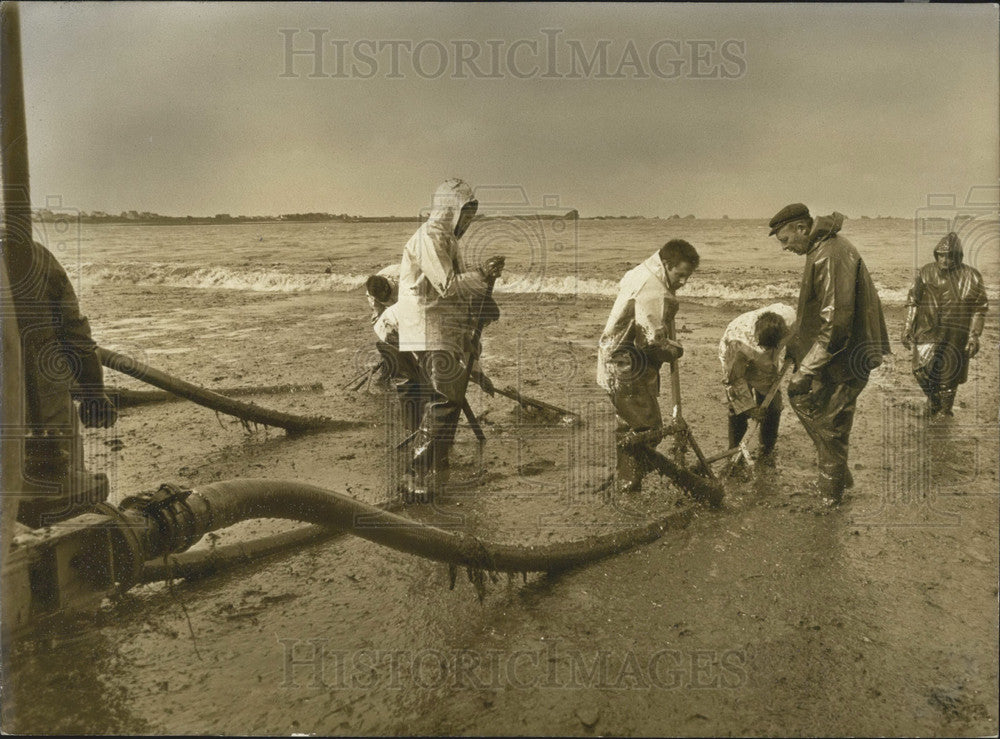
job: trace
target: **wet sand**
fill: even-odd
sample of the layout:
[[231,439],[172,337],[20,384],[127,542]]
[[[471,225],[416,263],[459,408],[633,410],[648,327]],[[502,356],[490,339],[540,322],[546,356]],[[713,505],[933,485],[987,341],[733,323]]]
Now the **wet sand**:
[[[984,349],[959,393],[955,418],[930,424],[916,416],[920,398],[900,345],[895,360],[876,373],[860,400],[850,456],[856,487],[842,508],[829,509],[808,488],[816,473],[813,448],[788,406],[782,417],[777,469],[728,483],[727,504],[720,512],[691,507],[687,527],[671,529],[657,542],[559,576],[536,575],[490,583],[483,603],[463,575],[449,592],[447,567],[346,536],[204,581],[137,587],[96,615],[22,645],[7,664],[4,726],[12,731],[381,734],[980,735],[997,733],[997,356]],[[117,427],[87,437],[91,464],[111,475],[115,499],[171,481],[194,486],[232,477],[264,477],[313,483],[376,503],[386,500],[395,462],[387,450],[386,398],[339,389],[371,354],[361,293],[294,295],[136,288],[116,291],[114,306],[94,299],[88,311],[99,342],[118,351],[134,350],[156,367],[206,386],[324,382],[325,392],[261,397],[256,402],[281,410],[371,421],[356,431],[289,438],[279,429],[246,432],[239,423],[186,403],[150,405],[124,411]],[[494,382],[582,412],[584,427],[532,423],[506,399],[470,390],[470,402],[488,434],[481,485],[465,485],[476,471],[475,439],[466,426],[458,430],[453,492],[436,508],[414,507],[414,518],[459,527],[491,540],[526,544],[566,540],[614,529],[688,504],[671,485],[649,478],[646,493],[633,501],[589,492],[608,472],[612,418],[608,402],[594,382],[595,344],[611,304],[607,298],[533,297],[501,301],[504,318],[486,334],[484,365]],[[750,305],[684,303],[680,311],[684,414],[706,454],[725,446],[726,413],[716,346],[727,321]],[[215,544],[286,529],[287,524],[254,521],[221,533]],[[224,331],[197,321],[214,310],[232,317]],[[157,322],[155,332],[113,320],[122,314]],[[903,319],[899,308],[886,311],[892,337]],[[999,336],[991,319],[982,344],[995,347]],[[660,401],[669,408],[668,381]]]

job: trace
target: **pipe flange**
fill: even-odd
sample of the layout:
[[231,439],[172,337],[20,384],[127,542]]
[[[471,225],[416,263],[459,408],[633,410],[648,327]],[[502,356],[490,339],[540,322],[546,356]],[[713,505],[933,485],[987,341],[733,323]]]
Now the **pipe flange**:
[[122,510],[134,510],[155,521],[162,537],[160,550],[152,555],[174,553],[186,550],[200,538],[196,515],[187,501],[193,490],[163,482],[156,491],[142,493],[125,498],[121,504]]

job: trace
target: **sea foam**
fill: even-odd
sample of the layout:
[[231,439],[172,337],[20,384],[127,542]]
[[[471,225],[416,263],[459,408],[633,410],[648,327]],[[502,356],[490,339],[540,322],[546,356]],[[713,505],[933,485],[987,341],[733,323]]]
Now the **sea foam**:
[[[340,273],[335,272],[300,273],[257,267],[226,266],[198,267],[170,263],[132,262],[107,265],[85,263],[69,271],[87,285],[113,285],[117,284],[204,289],[216,289],[284,293],[311,292],[347,292],[362,289],[368,274]],[[499,294],[544,294],[602,296],[612,298],[617,294],[618,280],[570,275],[542,275],[511,272],[503,274],[494,291]],[[749,279],[741,275],[732,279],[692,279],[683,290],[683,297],[733,301],[779,300],[794,301],[798,292],[798,281],[778,283]],[[909,290],[905,287],[889,287],[876,283],[882,300],[888,304],[903,304]],[[991,302],[1000,298],[1000,290],[989,288],[988,292]]]

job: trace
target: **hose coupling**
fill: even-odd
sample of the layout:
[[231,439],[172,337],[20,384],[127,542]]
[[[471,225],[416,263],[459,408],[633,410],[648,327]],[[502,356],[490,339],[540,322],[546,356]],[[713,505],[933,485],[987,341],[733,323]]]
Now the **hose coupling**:
[[157,490],[126,497],[120,504],[121,511],[134,511],[155,522],[160,538],[155,555],[181,552],[187,549],[200,539],[205,529],[199,525],[199,517],[188,501],[193,491],[164,482]]

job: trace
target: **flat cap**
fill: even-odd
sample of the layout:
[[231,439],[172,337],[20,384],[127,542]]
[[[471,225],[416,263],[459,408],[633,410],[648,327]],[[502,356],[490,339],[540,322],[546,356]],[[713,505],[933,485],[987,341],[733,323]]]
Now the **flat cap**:
[[808,209],[803,203],[795,203],[786,206],[779,211],[769,222],[770,231],[768,236],[773,236],[781,227],[788,223],[802,219],[809,218],[810,214]]

